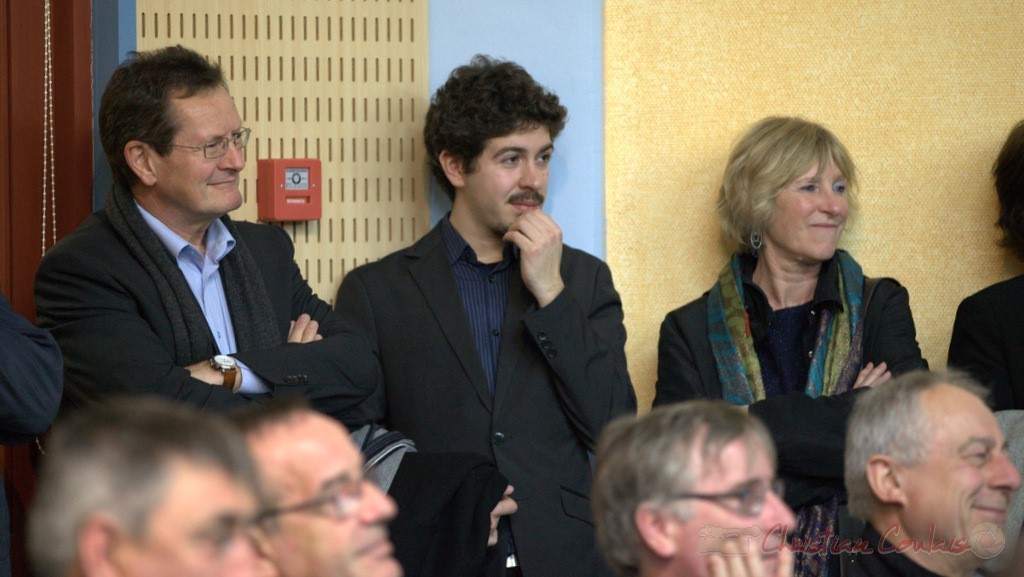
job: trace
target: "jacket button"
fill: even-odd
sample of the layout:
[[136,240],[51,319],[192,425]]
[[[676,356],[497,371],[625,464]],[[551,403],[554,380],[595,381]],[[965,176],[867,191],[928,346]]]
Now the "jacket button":
[[502,444],[506,438],[505,434],[501,432],[495,432],[492,436],[492,440],[493,444],[498,445]]
[[547,341],[549,340],[547,335],[546,332],[540,331],[537,336],[538,340],[543,341],[541,342]]
[[550,350],[547,350],[546,355],[549,359],[553,359],[556,358],[557,354],[557,350],[552,349],[548,349]]

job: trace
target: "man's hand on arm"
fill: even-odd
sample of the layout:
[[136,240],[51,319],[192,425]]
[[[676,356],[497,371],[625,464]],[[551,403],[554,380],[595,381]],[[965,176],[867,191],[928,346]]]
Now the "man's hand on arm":
[[518,508],[518,504],[510,497],[515,488],[508,484],[503,495],[490,514],[490,530],[487,543],[488,547],[496,545],[498,541],[498,525],[501,517],[514,514]]
[[[319,334],[319,322],[311,319],[310,315],[304,313],[295,320],[291,321],[289,334],[287,339],[287,343],[298,343],[302,344],[322,340],[323,336]],[[208,359],[185,367],[194,378],[214,386],[224,386],[224,374],[212,365]],[[241,380],[243,371],[239,371],[235,378]]]
[[560,271],[562,252],[562,231],[555,221],[539,209],[535,209],[522,214],[512,224],[503,237],[503,241],[514,243],[520,249],[520,265],[523,282],[542,308],[551,302],[561,293],[565,286]]
[[316,320],[312,320],[309,314],[303,313],[295,320],[291,322],[287,343],[307,343],[322,340],[323,336],[319,334],[319,324]]

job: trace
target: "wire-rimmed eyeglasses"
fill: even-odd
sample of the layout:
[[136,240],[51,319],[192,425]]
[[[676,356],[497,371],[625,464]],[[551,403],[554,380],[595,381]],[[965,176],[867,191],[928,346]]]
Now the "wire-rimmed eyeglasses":
[[696,499],[710,501],[726,509],[744,517],[753,518],[759,516],[764,509],[768,494],[770,492],[781,498],[784,494],[784,484],[782,479],[775,478],[768,484],[758,481],[752,481],[742,486],[737,490],[725,493],[695,493],[691,492],[674,494],[669,496],[669,500],[680,499]]
[[265,528],[282,515],[300,512],[309,512],[325,515],[336,520],[342,520],[356,511],[362,501],[364,484],[369,482],[366,478],[354,479],[345,478],[337,481],[323,493],[305,502],[279,507],[265,509],[256,516],[255,523],[261,527]]
[[187,149],[194,151],[202,151],[205,159],[215,159],[223,156],[228,152],[229,143],[233,143],[236,149],[240,151],[247,147],[251,132],[250,128],[243,127],[239,131],[231,133],[230,135],[210,142],[201,146],[194,146],[168,143],[164,146],[168,146]]

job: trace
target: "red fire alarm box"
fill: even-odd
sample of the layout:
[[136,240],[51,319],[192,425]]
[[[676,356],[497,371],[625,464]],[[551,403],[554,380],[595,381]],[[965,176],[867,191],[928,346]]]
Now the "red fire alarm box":
[[319,220],[322,214],[321,181],[321,163],[319,159],[260,159],[257,164],[257,199],[259,220],[266,222],[273,221],[290,221]]

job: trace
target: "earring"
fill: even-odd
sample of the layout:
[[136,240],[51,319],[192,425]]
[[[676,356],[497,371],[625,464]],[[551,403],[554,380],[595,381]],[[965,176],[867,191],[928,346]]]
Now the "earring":
[[755,256],[762,245],[763,239],[760,230],[755,228],[750,232],[749,242]]

